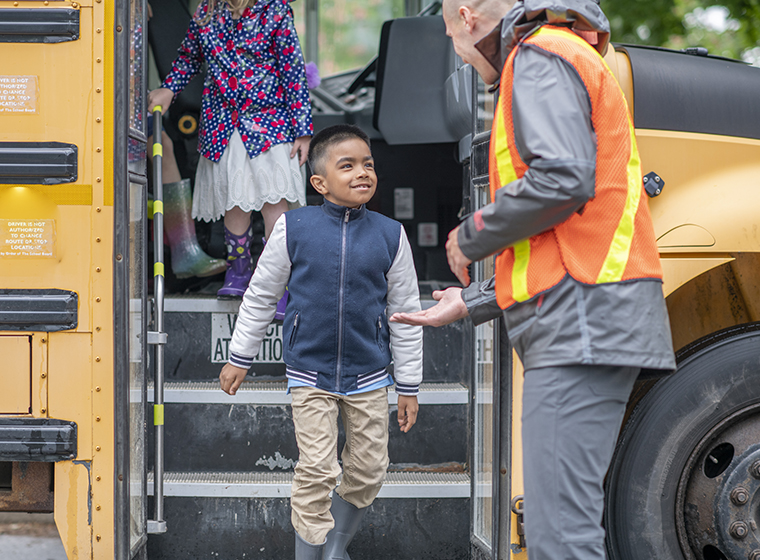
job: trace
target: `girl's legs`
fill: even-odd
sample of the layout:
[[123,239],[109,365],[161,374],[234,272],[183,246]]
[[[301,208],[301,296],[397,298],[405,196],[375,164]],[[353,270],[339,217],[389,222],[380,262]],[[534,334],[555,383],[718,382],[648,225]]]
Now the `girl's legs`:
[[268,239],[276,221],[282,214],[288,210],[288,204],[286,200],[282,199],[277,204],[271,204],[267,203],[263,205],[261,212],[264,221],[265,231],[265,239]]
[[[165,235],[171,250],[171,268],[177,278],[200,277],[212,276],[225,271],[226,263],[221,259],[215,259],[206,254],[198,244],[194,223],[191,216],[192,194],[189,179],[182,179],[173,151],[173,145],[166,132],[162,132],[162,143],[163,147],[162,168]],[[147,142],[152,146],[152,136]]]
[[228,266],[223,287],[216,293],[219,299],[229,299],[242,297],[246,290],[252,274],[252,261],[250,251],[252,235],[252,229],[250,223],[250,211],[244,211],[239,207],[234,207],[226,212],[224,217],[225,231],[225,244],[228,252],[227,261]]
[[[228,267],[223,288],[218,291],[218,297],[227,298],[242,297],[249,283],[252,273],[252,261],[250,251],[252,235],[250,220],[251,212],[243,210],[236,206],[226,212],[224,216],[225,234],[225,242],[228,252]],[[276,221],[288,208],[288,203],[284,199],[275,204],[265,203],[261,211],[264,220],[265,232],[265,240],[269,237]],[[288,296],[287,291],[282,299],[278,302],[276,319],[283,319]]]

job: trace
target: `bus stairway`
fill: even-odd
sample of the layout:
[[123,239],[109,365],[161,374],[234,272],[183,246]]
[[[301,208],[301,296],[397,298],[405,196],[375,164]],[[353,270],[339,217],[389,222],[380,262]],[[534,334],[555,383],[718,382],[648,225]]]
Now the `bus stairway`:
[[[290,520],[289,498],[294,466],[298,456],[281,355],[281,325],[274,324],[247,379],[234,397],[220,391],[218,379],[239,303],[200,296],[166,297],[164,326],[169,338],[165,350],[165,473],[164,482],[166,533],[149,535],[148,552],[150,560],[202,558],[276,560],[293,558],[294,534]],[[349,548],[352,557],[378,560],[403,558],[451,560],[469,557],[471,481],[468,471],[469,411],[469,386],[472,367],[472,326],[462,321],[445,327],[424,330],[424,382],[419,393],[420,410],[417,423],[407,435],[398,431],[395,392],[389,389],[390,414],[389,467],[386,481]],[[148,428],[149,470],[153,462],[152,429]],[[148,473],[148,495],[153,496],[153,472]],[[153,401],[153,385],[148,384],[148,403]],[[346,439],[340,426],[339,451]],[[423,308],[436,302],[423,300]]]

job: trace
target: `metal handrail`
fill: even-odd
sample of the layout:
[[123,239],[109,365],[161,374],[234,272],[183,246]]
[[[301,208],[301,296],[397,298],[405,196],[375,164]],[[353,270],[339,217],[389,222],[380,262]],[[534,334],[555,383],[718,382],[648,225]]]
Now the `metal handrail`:
[[155,443],[154,464],[154,520],[148,520],[148,534],[163,533],[167,530],[166,522],[163,518],[164,514],[164,348],[167,338],[164,328],[164,302],[165,290],[163,233],[164,229],[162,161],[162,106],[155,106],[153,114],[153,158],[152,162],[154,199],[153,206],[154,266],[155,332],[148,332],[148,343],[155,345],[155,369],[153,410]]

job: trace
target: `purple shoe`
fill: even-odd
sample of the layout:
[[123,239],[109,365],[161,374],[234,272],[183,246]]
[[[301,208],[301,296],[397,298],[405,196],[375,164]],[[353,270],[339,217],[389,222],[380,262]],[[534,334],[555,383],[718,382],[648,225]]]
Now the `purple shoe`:
[[250,251],[250,245],[252,237],[252,229],[249,229],[246,233],[241,236],[233,234],[225,227],[225,242],[228,252],[227,263],[228,267],[225,276],[224,285],[217,293],[218,299],[231,299],[242,298],[249,284],[252,274],[252,261]]

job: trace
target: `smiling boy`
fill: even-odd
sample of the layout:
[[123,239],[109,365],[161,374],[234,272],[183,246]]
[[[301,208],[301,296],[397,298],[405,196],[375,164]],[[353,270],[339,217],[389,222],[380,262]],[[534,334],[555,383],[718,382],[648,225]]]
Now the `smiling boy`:
[[[398,404],[398,420],[401,431],[406,433],[416,423],[418,387],[422,379],[422,328],[387,322],[392,313],[420,310],[418,286],[411,250],[402,224],[365,208],[375,192],[377,180],[368,137],[360,128],[339,124],[321,131],[312,139],[308,158],[312,170],[311,185],[325,198],[322,206],[309,206],[289,211],[277,221],[244,296],[230,346],[230,359],[220,374],[221,388],[234,396],[251,365],[287,284],[290,295],[284,318],[284,355],[299,454],[291,494],[292,522],[296,531],[296,560],[334,560],[347,558],[346,548],[358,528],[361,518],[381,488],[388,463],[388,410],[387,387],[395,383],[388,370],[392,357]],[[347,440],[342,452],[343,474],[340,486],[329,499],[341,471],[337,458],[337,416],[340,409]]]

